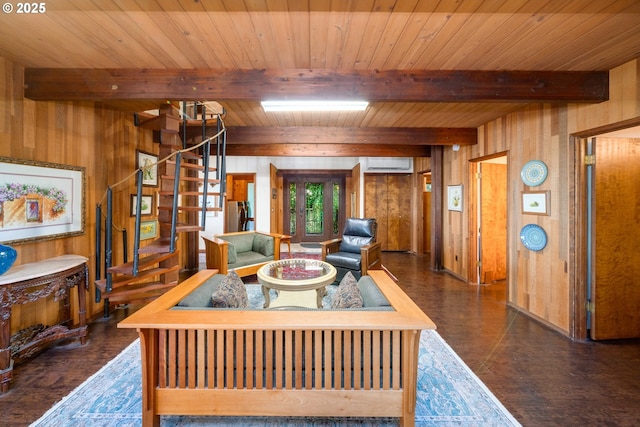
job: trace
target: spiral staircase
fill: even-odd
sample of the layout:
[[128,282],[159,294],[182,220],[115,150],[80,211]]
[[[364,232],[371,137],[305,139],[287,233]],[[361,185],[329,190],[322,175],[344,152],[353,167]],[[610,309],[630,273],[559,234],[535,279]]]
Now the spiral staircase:
[[[226,132],[219,112],[207,112],[207,104],[198,102],[189,103],[183,102],[177,114],[176,107],[169,104],[161,107],[157,115],[140,114],[134,117],[136,126],[152,128],[155,142],[159,143],[159,160],[157,164],[157,175],[159,187],[157,239],[141,247],[141,217],[142,187],[144,166],[135,171],[137,200],[132,255],[132,260],[128,261],[127,230],[119,227],[113,221],[113,189],[120,184],[131,185],[131,176],[107,189],[105,196],[96,208],[96,302],[104,301],[104,314],[108,317],[110,306],[146,302],[156,298],[179,283],[180,259],[180,236],[185,236],[189,250],[193,249],[197,255],[198,233],[204,229],[206,212],[222,210],[225,187],[225,160]],[[114,230],[122,235],[123,263],[113,266],[114,250]]]

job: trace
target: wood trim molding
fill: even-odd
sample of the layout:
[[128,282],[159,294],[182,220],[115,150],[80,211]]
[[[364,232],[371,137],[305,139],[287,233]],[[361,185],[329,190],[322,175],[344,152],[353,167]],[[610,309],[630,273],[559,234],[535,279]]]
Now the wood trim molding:
[[477,141],[477,128],[416,128],[394,127],[385,128],[373,127],[368,128],[346,127],[321,127],[305,126],[283,127],[266,127],[251,126],[241,127],[235,126],[227,128],[227,139],[237,145],[275,144],[282,143],[309,144],[326,144],[385,145],[406,145],[413,146],[436,145],[475,145]]
[[273,143],[271,144],[263,144],[245,145],[231,144],[227,145],[226,154],[229,156],[286,156],[309,157],[430,157],[431,153],[431,146],[379,145],[367,145],[365,146],[353,144],[279,144]]

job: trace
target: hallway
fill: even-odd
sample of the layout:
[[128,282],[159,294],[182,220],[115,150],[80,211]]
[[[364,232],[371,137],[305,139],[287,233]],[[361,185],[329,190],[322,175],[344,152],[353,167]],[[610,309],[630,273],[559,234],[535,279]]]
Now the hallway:
[[[384,252],[383,263],[399,280],[400,285],[407,293],[437,324],[439,333],[523,426],[623,426],[640,425],[640,410],[637,403],[640,397],[640,340],[605,342],[575,342],[505,306],[505,286],[501,284],[480,287],[466,284],[445,273],[429,271],[429,258],[401,253]],[[135,331],[115,328],[116,323],[127,315],[127,308],[114,311],[108,320],[99,319],[91,324],[88,345],[81,347],[76,342],[48,349],[36,358],[15,368],[9,394],[0,397],[0,410],[3,426],[24,426],[40,417],[48,408],[67,394],[118,353],[136,337]]]

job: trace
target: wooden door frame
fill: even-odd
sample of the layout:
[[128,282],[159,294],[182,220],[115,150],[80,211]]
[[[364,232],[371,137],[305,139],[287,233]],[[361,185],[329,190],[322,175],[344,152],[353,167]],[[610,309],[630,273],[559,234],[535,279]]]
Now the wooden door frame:
[[270,162],[269,170],[270,180],[270,192],[269,196],[270,204],[269,208],[270,210],[270,231],[273,232],[283,234],[283,223],[282,219],[283,211],[283,188],[282,177],[278,175],[278,168]]
[[576,166],[570,170],[569,194],[574,193],[574,202],[569,204],[569,240],[575,243],[569,252],[569,265],[573,266],[569,272],[569,300],[573,302],[570,308],[569,329],[569,336],[575,340],[588,340],[587,320],[588,316],[585,306],[587,302],[587,284],[588,269],[587,256],[588,252],[587,219],[587,169],[584,164],[584,159],[586,155],[586,142],[588,138],[596,137],[602,134],[640,125],[640,117],[602,126],[574,133],[569,138],[569,153],[573,155],[572,163]]
[[476,176],[478,164],[481,163],[481,159],[471,159],[468,163],[468,182],[469,182],[466,201],[468,208],[468,225],[469,241],[468,253],[467,282],[471,284],[479,284],[479,279],[477,261],[479,256],[478,251],[478,235],[477,230],[478,226],[477,219],[479,206],[477,206],[477,187]]
[[[476,202],[478,194],[475,176],[478,164],[496,158],[503,157],[507,157],[507,176],[509,176],[508,172],[509,164],[508,151],[504,151],[498,153],[469,160],[468,173],[468,196],[466,199],[468,207],[468,229],[469,236],[467,280],[468,283],[479,284],[476,261],[478,257],[478,253],[477,249],[478,245],[477,222],[477,215],[479,207]],[[506,247],[506,271],[507,275],[506,282],[509,283],[509,240],[507,234]],[[507,230],[510,230],[509,200],[507,196]],[[510,188],[509,181],[507,178],[507,186],[505,190],[507,194],[510,194]],[[509,287],[507,287],[507,301],[509,297]]]
[[432,232],[430,245],[431,249],[430,264],[431,270],[440,271],[444,269],[443,264],[443,195],[444,191],[443,168],[443,146],[433,146],[431,149],[432,193],[432,205],[431,220]]
[[569,299],[571,303],[569,321],[569,336],[573,339],[584,340],[588,339],[588,327],[587,322],[588,316],[585,306],[587,299],[587,256],[588,252],[587,225],[587,172],[583,162],[578,159],[584,159],[586,154],[586,138],[570,136],[570,152],[573,153],[575,167],[572,173],[573,177],[569,180],[574,189],[574,203],[569,203],[569,218],[575,218],[569,224],[570,241],[574,241],[575,250],[569,252],[569,265],[575,266],[569,272]]

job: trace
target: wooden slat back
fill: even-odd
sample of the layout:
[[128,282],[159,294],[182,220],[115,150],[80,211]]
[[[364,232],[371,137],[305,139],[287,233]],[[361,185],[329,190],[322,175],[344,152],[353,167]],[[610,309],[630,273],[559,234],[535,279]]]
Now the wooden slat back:
[[401,330],[372,331],[368,330],[172,330],[159,330],[158,355],[158,379],[157,384],[158,388],[239,389],[293,389],[396,390],[402,389],[402,359],[404,351]]

